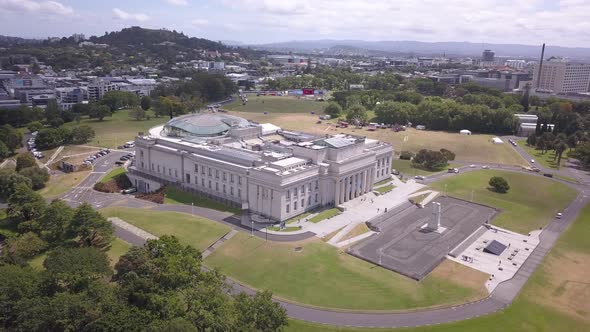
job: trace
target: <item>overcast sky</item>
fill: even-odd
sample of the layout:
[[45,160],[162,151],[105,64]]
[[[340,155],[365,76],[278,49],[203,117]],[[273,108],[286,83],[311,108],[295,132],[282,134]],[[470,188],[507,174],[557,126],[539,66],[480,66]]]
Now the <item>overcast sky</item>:
[[590,47],[590,0],[361,0],[125,0],[55,0],[0,0],[0,34],[27,37],[68,36],[75,32],[88,35],[99,35],[133,25],[151,28],[175,29],[188,35],[216,40],[231,40],[255,43],[296,40],[331,39],[451,41],[468,41],[478,43],[516,43],[537,45],[545,42],[552,45]]

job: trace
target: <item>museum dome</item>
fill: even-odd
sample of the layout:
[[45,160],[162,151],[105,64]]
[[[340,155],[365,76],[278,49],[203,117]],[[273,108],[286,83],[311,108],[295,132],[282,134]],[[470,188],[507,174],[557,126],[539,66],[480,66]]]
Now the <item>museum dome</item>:
[[164,125],[163,134],[170,137],[210,137],[225,136],[232,128],[242,128],[249,127],[250,123],[245,119],[239,117],[221,113],[198,113],[194,114],[189,114],[174,118],[169,121]]

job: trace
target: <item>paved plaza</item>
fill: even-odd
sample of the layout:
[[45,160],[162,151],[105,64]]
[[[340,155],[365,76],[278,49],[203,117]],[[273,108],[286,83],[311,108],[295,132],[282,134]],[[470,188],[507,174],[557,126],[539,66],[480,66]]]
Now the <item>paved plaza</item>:
[[[530,235],[523,235],[493,226],[488,227],[484,227],[484,231],[473,241],[466,246],[460,245],[465,250],[460,250],[457,254],[448,258],[459,263],[491,275],[486,284],[487,291],[491,293],[499,283],[511,279],[524,263],[539,243],[539,236],[541,232],[539,230],[531,232]],[[494,240],[506,246],[500,255],[496,255],[483,250]]]
[[[417,280],[421,280],[440,263],[449,252],[467,238],[481,226],[492,219],[498,211],[489,207],[449,197],[440,197],[428,204],[422,209],[405,209],[401,212],[380,223],[381,232],[363,241],[350,249],[349,253],[360,258],[382,266]],[[441,225],[445,230],[440,233],[421,228],[432,218],[432,206],[435,201],[442,205]]]

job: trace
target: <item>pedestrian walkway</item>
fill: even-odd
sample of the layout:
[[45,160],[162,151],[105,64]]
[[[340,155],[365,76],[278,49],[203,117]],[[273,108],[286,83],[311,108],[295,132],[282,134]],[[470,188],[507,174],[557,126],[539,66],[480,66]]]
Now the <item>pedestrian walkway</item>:
[[232,229],[222,237],[213,243],[213,244],[203,251],[202,255],[203,259],[207,257],[211,254],[218,248],[226,241],[230,239],[236,234],[238,233],[238,231],[234,229]]
[[347,246],[364,239],[369,237],[378,232],[370,231],[367,232],[359,235],[349,239],[335,243],[333,243],[333,245],[339,248]]
[[44,165],[46,167],[52,163],[63,150],[64,148],[63,144],[62,146],[59,146],[58,148],[53,154],[47,161]]
[[134,235],[139,237],[145,240],[152,239],[157,239],[158,237],[135,226],[117,217],[111,217],[107,219],[116,227],[124,230],[129,232]]

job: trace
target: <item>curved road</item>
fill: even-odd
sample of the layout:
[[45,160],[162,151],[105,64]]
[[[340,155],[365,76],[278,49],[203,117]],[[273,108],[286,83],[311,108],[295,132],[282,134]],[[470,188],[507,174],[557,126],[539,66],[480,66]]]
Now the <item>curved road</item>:
[[[450,307],[427,309],[408,312],[389,312],[379,313],[355,311],[343,311],[315,308],[276,299],[287,311],[289,317],[310,322],[340,326],[396,328],[403,327],[414,327],[459,321],[493,313],[503,309],[512,303],[528,279],[551,249],[560,235],[576,218],[581,209],[590,202],[590,190],[586,185],[572,183],[554,178],[553,180],[561,182],[577,190],[578,195],[563,212],[562,219],[553,219],[540,235],[540,243],[521,267],[513,278],[500,284],[488,297],[478,301]],[[63,197],[73,205],[86,201],[97,207],[113,206],[144,207],[160,210],[194,213],[233,226],[240,226],[239,221],[228,213],[202,208],[178,205],[158,205],[126,196],[115,194],[105,194],[94,191],[91,184],[97,181],[110,169],[116,155],[112,154],[107,159],[112,159],[110,166],[106,161],[95,166],[95,171],[77,187]],[[116,235],[129,243],[140,246],[145,243],[145,239],[124,229],[116,227]],[[291,236],[267,234],[270,241],[293,241],[311,237],[314,233]],[[256,291],[231,280],[227,279],[234,292],[252,293]],[[428,183],[455,175],[450,173],[440,173],[427,178],[424,182]],[[491,168],[531,174],[517,167],[509,166],[489,167]],[[463,165],[460,172],[467,172],[480,169],[480,165],[474,169]],[[264,238],[264,232],[254,231],[257,236]],[[243,231],[250,232],[249,228]]]

